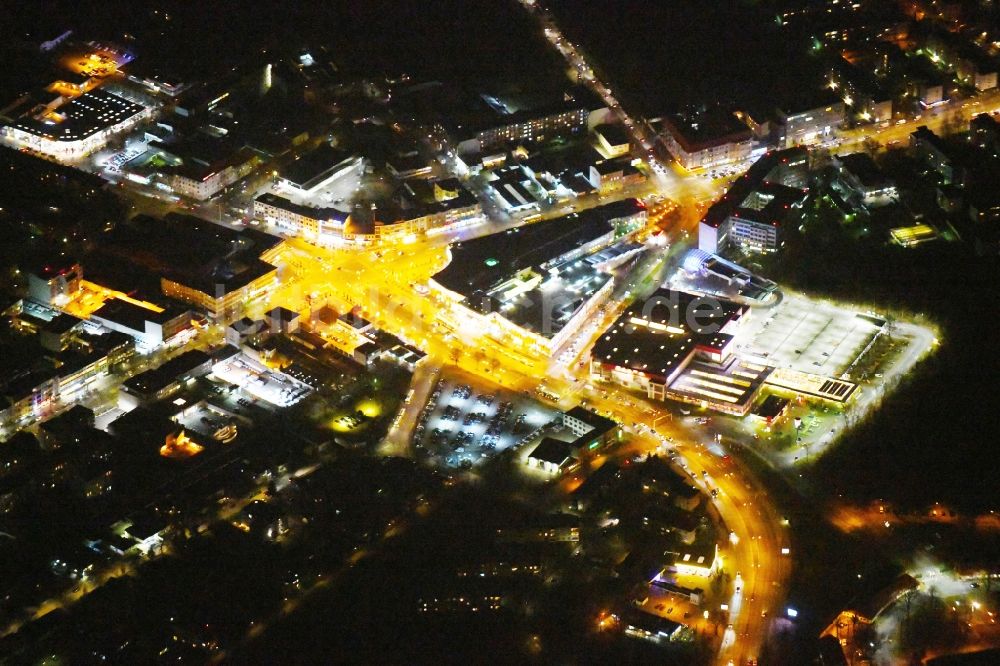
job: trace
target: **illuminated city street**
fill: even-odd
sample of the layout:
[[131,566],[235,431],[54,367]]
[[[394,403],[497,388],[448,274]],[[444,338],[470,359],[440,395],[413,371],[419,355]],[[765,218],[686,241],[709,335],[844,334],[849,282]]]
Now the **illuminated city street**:
[[1000,8],[989,2],[782,0],[764,3],[648,3],[632,6],[559,0],[489,3],[296,2],[266,20],[172,0],[149,8],[112,2],[96,15],[59,1],[10,8],[0,83],[0,297],[0,663],[537,663],[943,665],[999,663],[1000,520],[991,460],[995,294],[1000,234]]

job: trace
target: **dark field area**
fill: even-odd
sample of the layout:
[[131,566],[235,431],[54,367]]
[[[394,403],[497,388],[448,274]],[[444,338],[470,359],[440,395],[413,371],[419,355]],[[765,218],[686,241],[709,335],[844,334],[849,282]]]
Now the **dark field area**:
[[852,432],[810,472],[811,482],[826,496],[864,502],[882,498],[908,509],[922,509],[937,501],[959,511],[977,513],[996,509],[996,445],[1000,431],[1000,395],[995,388],[1000,365],[996,350],[1000,340],[995,326],[1000,306],[1000,264],[996,257],[976,257],[966,244],[939,244],[914,252],[873,242],[848,240],[835,231],[795,240],[773,274],[780,281],[814,293],[827,294],[888,312],[923,314],[941,327],[941,344],[936,354],[925,360],[884,401],[880,408]]
[[[379,77],[408,74],[412,77],[501,86],[517,81],[541,89],[566,84],[562,60],[543,41],[536,23],[517,3],[450,0],[422,3],[381,0],[314,2],[299,1],[258,5],[228,0],[212,3],[210,12],[201,4],[173,0],[149,5],[120,2],[101,3],[99,11],[86,10],[71,2],[16,6],[16,23],[11,15],[15,7],[0,8],[0,24],[26,26],[22,33],[10,35],[12,43],[51,39],[69,29],[83,39],[106,39],[135,47],[140,60],[146,56],[158,66],[184,77],[201,77],[224,70],[257,54],[325,45],[337,65],[350,74]],[[17,77],[16,68],[10,68],[2,77]],[[127,25],[129,37],[122,34]]]
[[653,117],[685,105],[707,102],[734,103],[744,107],[770,109],[779,100],[818,80],[821,70],[819,60],[809,55],[806,40],[781,31],[766,3],[731,2],[717,3],[685,2],[579,2],[575,0],[554,0],[549,4],[565,33],[596,61],[596,65],[620,94],[624,105],[633,107],[644,116]]

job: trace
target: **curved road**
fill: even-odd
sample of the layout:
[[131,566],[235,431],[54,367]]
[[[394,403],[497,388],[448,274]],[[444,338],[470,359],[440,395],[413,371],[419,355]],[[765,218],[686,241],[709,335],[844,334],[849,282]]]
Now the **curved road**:
[[412,341],[428,353],[430,365],[451,364],[517,391],[533,391],[542,381],[561,397],[564,407],[587,400],[589,405],[611,416],[634,431],[637,452],[653,452],[669,437],[700,485],[719,489],[713,501],[724,523],[737,537],[722,547],[725,566],[740,589],[729,602],[731,630],[726,631],[719,654],[719,663],[742,664],[758,655],[774,611],[780,609],[791,562],[779,552],[787,544],[779,513],[756,478],[736,457],[726,461],[703,447],[698,433],[674,421],[664,405],[652,403],[616,387],[590,385],[586,367],[551,368],[549,358],[511,335],[496,340],[491,332],[476,329],[447,298],[434,290],[421,296],[411,285],[424,282],[448,260],[441,240],[407,245],[405,263],[391,260],[399,250],[339,251],[322,249],[299,241],[290,241],[284,259],[288,268],[287,289],[272,302],[286,304],[316,291],[330,296],[336,304],[361,306],[364,315],[379,327]]

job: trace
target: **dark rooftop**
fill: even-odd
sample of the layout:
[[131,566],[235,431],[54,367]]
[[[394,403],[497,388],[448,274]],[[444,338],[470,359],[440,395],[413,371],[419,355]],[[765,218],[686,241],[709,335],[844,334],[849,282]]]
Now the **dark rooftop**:
[[98,89],[86,93],[66,103],[40,120],[30,116],[14,121],[12,126],[35,135],[58,141],[75,141],[84,139],[104,129],[122,122],[143,111],[144,107],[103,89]]
[[843,156],[837,158],[845,169],[857,178],[860,183],[867,187],[878,186],[887,181],[886,177],[870,155],[866,153],[854,153]]
[[619,425],[613,420],[581,406],[577,405],[564,413],[569,416],[584,422],[591,426],[593,430],[587,436],[606,433]]
[[140,395],[154,395],[168,386],[180,377],[211,360],[210,356],[201,350],[190,350],[170,360],[156,368],[145,371],[125,381],[124,385],[130,392]]
[[714,107],[710,109],[669,114],[663,118],[664,126],[687,152],[694,152],[733,141],[751,140],[752,131],[732,113],[721,108]]
[[596,342],[591,352],[593,360],[603,364],[624,367],[653,376],[663,381],[683,366],[698,344],[712,339],[718,330],[740,315],[743,306],[713,298],[711,304],[718,303],[720,308],[709,307],[709,301],[702,301],[693,294],[660,289],[647,299],[630,306]]
[[572,449],[569,443],[555,438],[545,437],[541,441],[532,451],[529,455],[529,457],[544,461],[558,466],[564,464],[567,460],[571,458]]
[[788,399],[771,394],[766,397],[753,411],[753,414],[759,417],[767,419],[773,419],[780,415],[789,403]]
[[338,166],[355,156],[346,151],[332,147],[324,143],[312,151],[291,162],[281,169],[280,176],[301,189],[308,190],[315,186],[331,174]]
[[610,220],[633,214],[641,209],[637,200],[630,199],[582,211],[578,214],[562,217],[456,244],[451,247],[451,263],[434,276],[434,280],[449,290],[468,296],[478,291],[486,291],[494,285],[523,269],[542,264],[601,236],[611,230]]

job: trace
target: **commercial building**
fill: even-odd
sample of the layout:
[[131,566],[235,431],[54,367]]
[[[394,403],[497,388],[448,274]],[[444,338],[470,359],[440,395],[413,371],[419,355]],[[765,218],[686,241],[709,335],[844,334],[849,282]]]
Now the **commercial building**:
[[43,367],[26,364],[0,381],[0,420],[22,426],[51,413],[61,405],[69,405],[93,388],[99,380],[124,364],[134,352],[133,340],[127,336],[113,332],[104,335],[76,334],[67,349],[46,359]]
[[122,386],[123,392],[137,404],[148,404],[166,398],[175,393],[189,380],[207,374],[211,368],[214,359],[208,354],[199,350],[190,350],[179,355],[157,367],[134,376],[124,382]]
[[758,160],[733,184],[725,195],[711,206],[699,224],[699,249],[715,255],[730,247],[735,247],[745,252],[767,253],[777,251],[782,246],[782,227],[801,206],[806,196],[805,186],[808,170],[808,154],[804,148],[791,148],[786,150],[769,152]]
[[747,414],[769,372],[769,368],[742,360],[733,354],[735,337],[749,313],[749,307],[718,299],[662,289],[643,302],[633,305],[597,340],[591,352],[591,373],[593,377],[645,392],[650,399],[670,399],[737,415]]
[[116,331],[132,337],[141,349],[155,349],[181,332],[192,327],[192,314],[190,310],[176,307],[158,311],[145,308],[123,300],[113,299],[106,302],[91,314],[90,320],[98,323],[110,330]]
[[[931,242],[941,237],[937,229],[931,225],[925,224],[918,224],[907,226],[893,228],[889,230],[890,239],[895,243],[905,248],[912,248],[927,242]],[[999,209],[996,213],[1000,213]]]
[[47,350],[57,353],[66,349],[77,332],[82,329],[83,320],[70,314],[60,313],[47,322],[42,323],[38,328],[38,336],[40,344]]
[[657,615],[647,613],[635,608],[627,608],[613,614],[621,623],[627,636],[656,643],[668,642],[674,639],[683,628],[682,624]]
[[517,163],[506,165],[490,172],[488,178],[490,191],[505,211],[509,213],[516,213],[536,209],[545,198],[546,190],[538,181],[531,170]]
[[613,439],[619,434],[619,427],[616,422],[581,406],[577,406],[562,414],[561,420],[564,427],[568,429],[577,437],[569,443],[574,450],[593,450]]
[[596,127],[594,131],[594,135],[597,147],[604,157],[609,158],[624,156],[628,154],[630,150],[630,137],[625,127],[621,124],[607,124]]
[[572,454],[572,448],[568,442],[550,437],[544,437],[529,454],[527,459],[529,464],[550,475],[556,475],[575,464],[577,460]]
[[214,272],[208,275],[194,275],[167,277],[161,278],[161,287],[165,295],[191,304],[206,312],[215,321],[226,321],[251,303],[261,298],[277,284],[277,268],[261,259],[245,264],[239,272]]
[[817,144],[832,138],[834,131],[845,122],[845,106],[842,99],[833,91],[828,88],[824,88],[812,94],[801,96],[797,99],[784,103],[776,111],[779,146],[788,147]]
[[344,229],[349,213],[333,207],[315,207],[295,203],[288,198],[267,191],[255,198],[253,211],[254,217],[274,226],[281,232],[305,238],[321,244],[331,243],[344,236]]
[[646,212],[638,200],[627,200],[454,245],[450,249],[451,263],[433,277],[435,285],[444,289],[456,303],[462,305],[472,329],[484,330],[497,339],[508,339],[525,344],[540,352],[551,353],[559,348],[612,292],[614,280],[609,268],[637,259],[644,247],[628,241],[630,235],[645,224]]
[[259,195],[254,202],[254,217],[274,226],[279,232],[300,237],[320,245],[354,244],[365,245],[406,240],[421,234],[438,234],[482,221],[482,209],[475,196],[451,178],[440,181],[408,181],[402,185],[395,199],[365,210],[356,210],[352,213],[330,206],[315,206],[295,201],[308,201],[312,197],[286,196],[270,192]]
[[674,554],[672,565],[673,570],[678,574],[705,577],[709,577],[716,572],[722,563],[717,544],[712,544],[699,547],[690,547]]
[[749,127],[743,123],[732,113],[719,109],[702,110],[665,115],[661,120],[663,131],[659,134],[666,148],[682,167],[689,170],[710,168],[743,161],[749,158],[751,153],[753,134]]
[[561,415],[561,425],[570,432],[571,439],[562,439],[554,437],[544,437],[527,456],[528,465],[537,468],[550,475],[555,475],[576,464],[581,454],[598,449],[602,445],[613,440],[620,435],[619,425],[614,421],[580,406],[576,406]]
[[165,296],[194,306],[219,322],[226,323],[240,317],[245,306],[266,294],[277,282],[277,268],[271,263],[282,250],[282,239],[250,228],[231,229],[191,216],[170,214],[161,220],[140,215],[129,225],[121,225],[83,261],[91,273],[99,273],[95,281],[106,282],[121,292],[130,293],[140,291],[155,299],[154,290]]
[[280,170],[278,184],[282,187],[295,192],[301,196],[309,196],[362,164],[362,158],[349,152],[334,148],[325,143],[294,160]]
[[68,100],[60,94],[48,103],[36,107],[23,116],[0,128],[0,137],[10,145],[19,148],[28,148],[62,161],[79,159],[105,147],[113,136],[124,132],[152,116],[153,109],[104,89],[95,89]]
[[150,143],[150,148],[164,154],[173,163],[160,169],[160,174],[168,186],[179,195],[201,201],[207,200],[225,188],[250,174],[261,162],[260,155],[248,147],[233,142],[205,137],[198,137],[185,140],[167,143],[156,141]]

